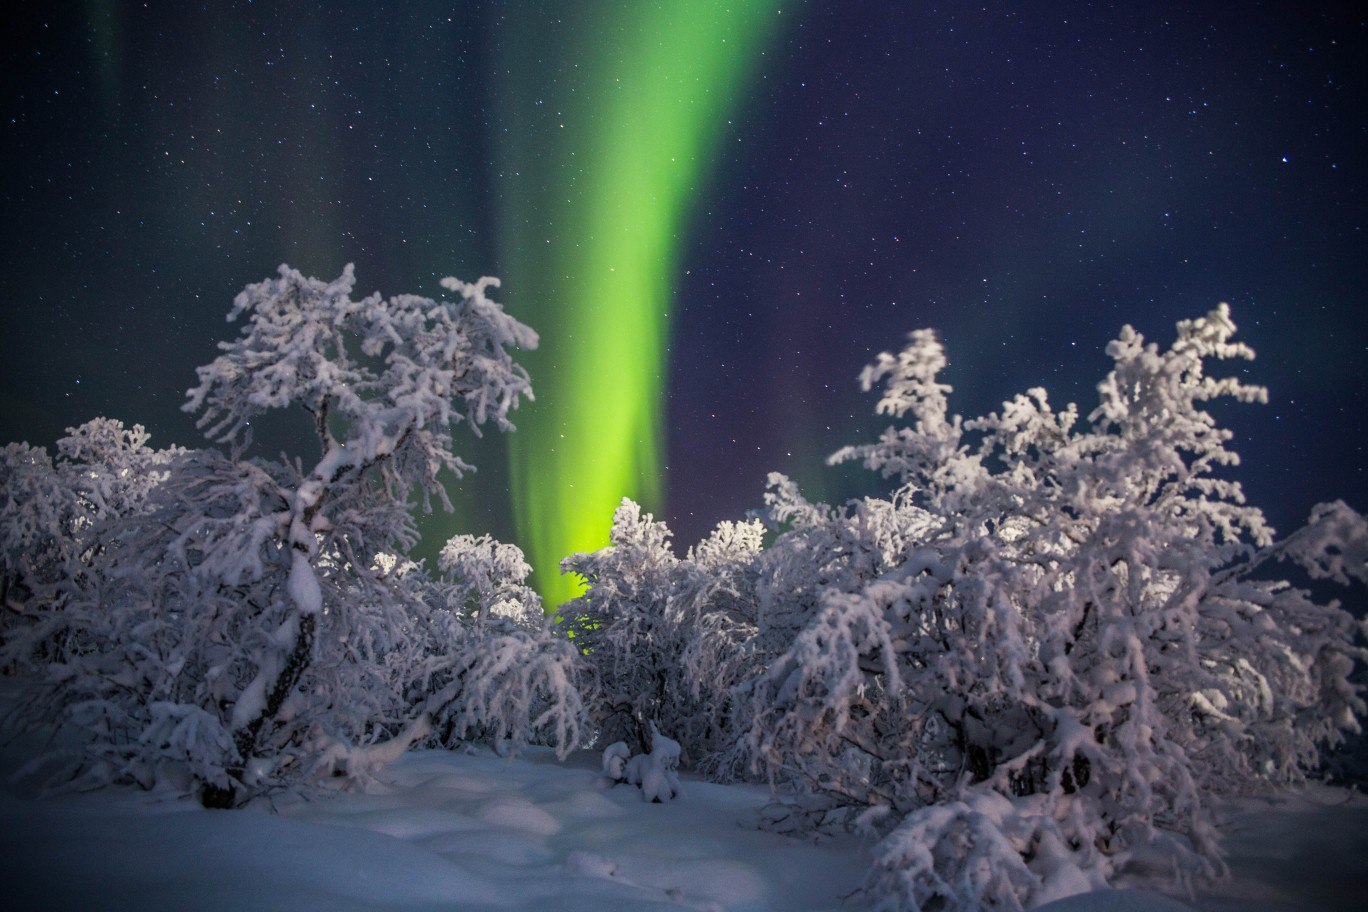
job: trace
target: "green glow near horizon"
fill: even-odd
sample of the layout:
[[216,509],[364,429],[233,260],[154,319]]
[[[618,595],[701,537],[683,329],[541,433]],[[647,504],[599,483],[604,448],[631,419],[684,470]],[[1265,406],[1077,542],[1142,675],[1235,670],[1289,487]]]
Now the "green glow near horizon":
[[719,137],[784,14],[771,4],[708,0],[629,1],[578,5],[575,22],[560,22],[521,3],[510,12],[497,59],[504,83],[497,107],[509,124],[499,139],[500,270],[512,312],[539,331],[543,347],[525,357],[538,401],[521,409],[509,446],[512,491],[520,541],[535,571],[533,581],[551,608],[578,593],[577,584],[556,570],[561,557],[605,545],[614,509],[625,495],[658,512],[662,506],[663,390],[667,379],[671,300],[682,242],[693,207],[704,191]]

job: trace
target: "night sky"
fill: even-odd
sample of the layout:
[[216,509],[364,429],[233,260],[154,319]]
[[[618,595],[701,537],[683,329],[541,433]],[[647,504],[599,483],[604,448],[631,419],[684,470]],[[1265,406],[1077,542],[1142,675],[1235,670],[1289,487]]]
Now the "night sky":
[[[1221,407],[1245,462],[1237,476],[1278,527],[1291,528],[1316,501],[1339,497],[1368,510],[1365,192],[1368,28],[1358,3],[808,3],[407,3],[396,11],[368,3],[104,3],[20,3],[6,9],[0,185],[0,438],[51,446],[65,428],[101,414],[147,425],[156,445],[200,443],[192,418],[178,411],[195,372],[237,328],[223,322],[235,293],[285,262],[323,279],[356,262],[359,292],[438,294],[440,276],[501,275],[507,309],[543,333],[544,348],[527,359],[539,401],[518,414],[516,444],[491,437],[456,449],[481,469],[453,490],[459,512],[427,526],[428,553],[455,531],[488,531],[529,546],[546,516],[604,535],[616,499],[631,494],[668,519],[681,548],[760,503],[768,471],[790,473],[811,497],[837,500],[880,489],[859,467],[824,468],[824,456],[883,428],[854,378],[869,359],[924,325],[942,332],[957,411],[971,417],[1036,384],[1088,411],[1108,363],[1102,349],[1125,322],[1167,345],[1175,323],[1229,300],[1243,339],[1259,352],[1247,375],[1270,388],[1270,405]],[[273,448],[308,453],[298,427],[282,420],[268,435]]]

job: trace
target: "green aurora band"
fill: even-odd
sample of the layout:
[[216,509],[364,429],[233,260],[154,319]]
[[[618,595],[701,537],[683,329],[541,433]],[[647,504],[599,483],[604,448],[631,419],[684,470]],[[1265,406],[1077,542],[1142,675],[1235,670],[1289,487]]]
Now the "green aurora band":
[[509,441],[511,488],[520,542],[535,571],[533,581],[551,608],[578,594],[577,580],[558,574],[560,558],[606,545],[613,511],[625,495],[659,512],[663,487],[663,416],[672,294],[692,207],[704,192],[723,129],[787,15],[773,4],[740,0],[617,0],[574,5],[574,18],[556,19],[557,4],[515,3],[502,24],[494,61],[503,130],[496,135],[500,270],[513,313],[539,330],[543,347],[524,356],[538,398],[515,417],[519,428]]

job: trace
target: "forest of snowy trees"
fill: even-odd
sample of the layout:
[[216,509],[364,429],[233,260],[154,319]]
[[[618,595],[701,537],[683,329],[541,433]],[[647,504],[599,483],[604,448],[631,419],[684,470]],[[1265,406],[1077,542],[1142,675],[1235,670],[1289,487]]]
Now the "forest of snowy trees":
[[[187,395],[209,442],[201,449],[153,449],[143,428],[97,417],[57,442],[56,455],[22,442],[0,450],[0,669],[25,692],[18,723],[62,735],[29,772],[71,787],[171,784],[212,807],[238,807],[263,794],[341,780],[359,786],[408,748],[485,741],[508,753],[528,743],[603,750],[610,766],[651,750],[717,781],[768,781],[777,799],[764,824],[782,832],[856,830],[877,839],[866,904],[885,910],[1020,909],[1103,884],[1135,858],[1162,859],[1180,885],[1223,873],[1213,805],[1224,796],[1300,781],[1366,712],[1352,672],[1366,658],[1359,621],[1305,587],[1281,582],[1282,569],[1343,586],[1368,582],[1368,523],[1342,502],[1318,505],[1302,528],[1277,537],[1234,480],[1237,458],[1208,407],[1213,400],[1264,401],[1262,388],[1208,373],[1218,361],[1249,358],[1225,306],[1182,324],[1166,349],[1126,326],[1107,349],[1113,364],[1091,412],[1055,407],[1038,387],[975,419],[951,413],[940,341],[923,329],[860,376],[892,424],[877,441],[843,448],[831,461],[858,461],[887,480],[887,494],[843,504],[810,503],[790,479],[773,474],[762,507],[677,554],[668,528],[627,499],[615,513],[608,547],[566,557],[561,568],[586,582],[583,596],[544,611],[520,550],[482,535],[453,537],[432,567],[412,561],[416,509],[449,504],[440,478],[470,469],[452,447],[464,431],[513,430],[510,413],[533,389],[513,352],[537,346],[537,336],[488,297],[497,280],[443,281],[454,301],[407,295],[353,299],[353,270],[325,283],[282,266],[278,277],[245,288],[231,311],[244,325]],[[252,449],[252,419],[275,408],[307,414],[318,446],[272,460]]]

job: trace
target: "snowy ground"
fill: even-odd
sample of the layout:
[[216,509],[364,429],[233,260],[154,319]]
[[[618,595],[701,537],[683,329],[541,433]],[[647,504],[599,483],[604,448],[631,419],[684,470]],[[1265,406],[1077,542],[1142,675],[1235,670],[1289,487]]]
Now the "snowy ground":
[[[486,753],[414,752],[382,773],[382,783],[368,792],[328,794],[308,801],[292,797],[235,812],[205,811],[185,799],[126,790],[37,799],[19,796],[11,782],[0,799],[0,857],[7,910],[331,910],[625,910],[722,910],[740,912],[855,909],[841,898],[856,889],[869,863],[865,848],[854,839],[806,842],[755,830],[748,825],[769,797],[764,789],[686,781],[687,796],[668,805],[645,805],[631,786],[608,787],[590,753],[558,765],[546,751],[534,750],[511,762]],[[1194,902],[1210,912],[1362,909],[1368,885],[1368,803],[1324,788],[1276,803],[1252,806],[1231,824],[1233,881]],[[1082,896],[1047,907],[1053,912],[1131,912],[1187,908],[1156,894],[1131,892]]]

